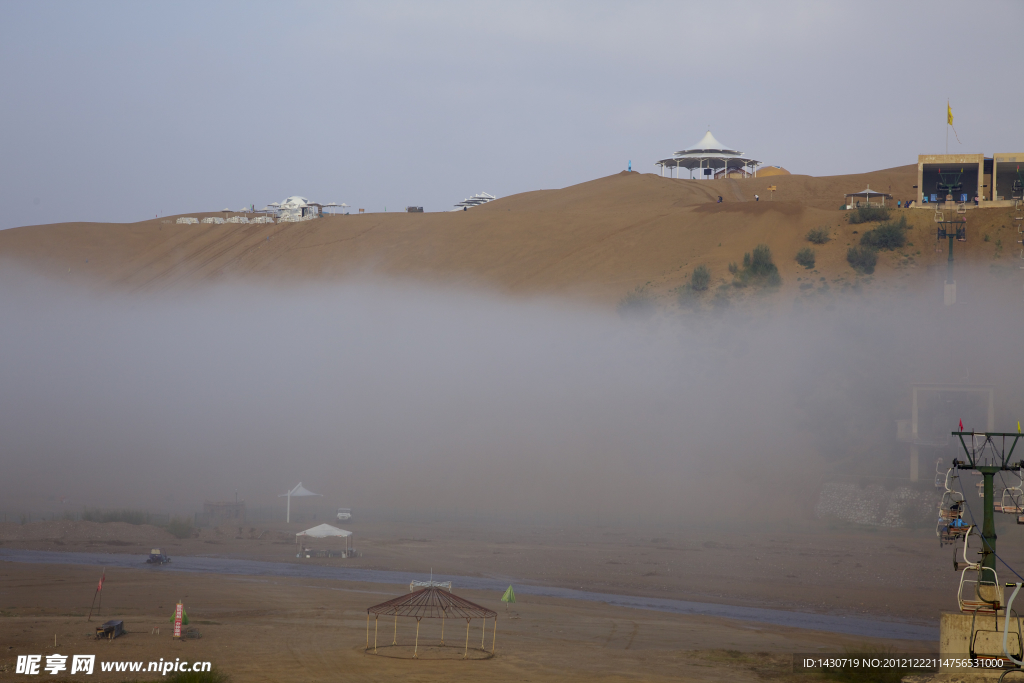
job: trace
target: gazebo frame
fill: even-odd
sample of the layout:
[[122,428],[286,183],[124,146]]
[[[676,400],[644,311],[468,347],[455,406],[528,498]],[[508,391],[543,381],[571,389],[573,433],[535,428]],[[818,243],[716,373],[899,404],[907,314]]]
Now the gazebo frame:
[[[844,198],[848,200],[852,197],[855,198],[864,198],[867,207],[878,206],[884,207],[886,199],[892,200],[892,195],[882,192],[870,189],[869,185],[867,189],[853,193],[847,193]],[[875,202],[871,202],[871,198],[880,198],[882,199],[881,203]],[[850,205],[849,200],[846,205]]]
[[442,619],[441,646],[444,646],[444,621],[450,618],[465,618],[467,626],[464,659],[468,658],[469,632],[471,620],[478,617],[483,620],[480,650],[485,652],[486,620],[493,618],[491,655],[493,654],[496,640],[496,628],[497,612],[483,607],[435,586],[427,587],[371,607],[367,608],[366,644],[365,651],[370,651],[369,636],[369,616],[374,614],[374,630],[373,653],[377,654],[378,642],[378,621],[380,616],[394,616],[394,632],[392,646],[397,646],[397,621],[399,616],[416,618],[416,638],[413,657],[418,658],[418,644],[420,621],[425,618],[437,618]]

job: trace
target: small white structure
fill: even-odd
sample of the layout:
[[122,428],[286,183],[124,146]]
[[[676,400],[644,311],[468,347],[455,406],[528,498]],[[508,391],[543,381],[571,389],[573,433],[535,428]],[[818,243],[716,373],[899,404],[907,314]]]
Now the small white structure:
[[225,220],[228,223],[250,223],[248,217],[244,216],[233,216]]
[[284,200],[280,205],[278,212],[279,218],[279,222],[294,222],[313,219],[319,215],[320,204],[312,203],[306,198],[299,196],[291,196]]
[[287,507],[286,522],[290,522],[290,501],[291,497],[299,497],[320,496],[323,494],[316,494],[304,488],[300,481],[292,490],[284,494],[279,494],[279,497],[287,497]]
[[199,222],[197,218],[193,217],[179,217],[176,221],[177,224],[198,224]]
[[680,177],[679,169],[688,169],[692,180],[694,169],[698,169],[700,178],[728,177],[732,175],[749,176],[756,176],[756,168],[761,162],[745,156],[740,151],[727,148],[718,141],[709,130],[702,139],[689,148],[676,152],[673,157],[656,162],[663,177],[667,168],[671,177]]
[[201,223],[206,224],[222,224],[225,222],[223,217],[206,217],[201,220]]
[[315,539],[344,538],[345,542],[345,547],[343,557],[349,557],[353,551],[350,547],[349,538],[353,535],[352,532],[335,527],[324,523],[296,534],[296,545],[302,540],[311,538]]
[[481,192],[456,204],[454,210],[457,211],[464,210],[487,203],[496,199],[496,197],[485,192]]

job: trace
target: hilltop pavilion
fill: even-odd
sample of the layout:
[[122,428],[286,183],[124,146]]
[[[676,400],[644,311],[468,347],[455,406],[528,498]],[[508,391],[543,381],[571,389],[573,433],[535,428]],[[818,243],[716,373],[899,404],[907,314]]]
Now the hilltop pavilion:
[[698,177],[703,179],[722,178],[733,176],[747,177],[756,175],[756,168],[761,162],[745,156],[740,151],[727,148],[718,141],[709,130],[702,139],[689,148],[676,152],[673,157],[656,162],[663,177],[667,168],[670,177],[680,177],[679,169],[688,169],[692,180],[694,168],[700,170]]

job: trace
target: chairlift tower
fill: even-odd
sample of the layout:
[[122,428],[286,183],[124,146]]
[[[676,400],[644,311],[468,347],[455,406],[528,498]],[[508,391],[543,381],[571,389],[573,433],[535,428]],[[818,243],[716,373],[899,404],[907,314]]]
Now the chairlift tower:
[[[974,470],[980,472],[983,478],[983,497],[982,550],[978,552],[982,557],[979,574],[979,587],[982,582],[987,583],[996,581],[996,535],[994,525],[994,477],[998,472],[1018,470],[1024,466],[1024,461],[1010,462],[1021,434],[989,432],[981,433],[959,431],[950,433],[959,438],[966,457],[965,462],[955,458],[952,463],[953,468],[959,470]],[[970,447],[964,440],[965,435],[971,439]],[[992,590],[1002,588],[995,583]],[[996,444],[997,438],[1001,443]]]
[[962,180],[963,170],[952,172],[942,172],[940,168],[939,175],[939,180],[937,184],[937,189],[943,202],[953,197],[954,193],[962,190]]
[[956,284],[953,274],[954,261],[953,250],[953,240],[966,242],[966,233],[967,221],[962,216],[966,211],[966,207],[962,204],[957,207],[957,215],[947,218],[943,209],[937,208],[935,214],[935,221],[937,225],[937,240],[948,239],[949,245],[944,292],[944,305],[952,305],[956,303]]

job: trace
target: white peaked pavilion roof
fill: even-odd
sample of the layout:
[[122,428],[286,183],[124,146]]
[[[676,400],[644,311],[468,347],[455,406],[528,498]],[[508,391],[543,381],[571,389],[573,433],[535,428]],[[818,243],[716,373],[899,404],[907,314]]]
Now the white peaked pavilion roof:
[[290,491],[284,494],[279,494],[279,497],[289,497],[312,496],[318,496],[323,494],[317,494],[310,491],[303,486],[301,482]]
[[698,153],[724,153],[738,155],[743,154],[739,151],[726,148],[717,140],[709,130],[702,139],[687,149],[682,150],[675,153],[677,155],[682,155]]
[[847,193],[845,197],[863,197],[867,199],[878,197],[882,197],[891,199],[892,195],[880,191],[872,190],[869,187],[859,192]]
[[673,157],[656,162],[656,165],[661,167],[661,175],[667,168],[671,174],[681,168],[691,170],[691,178],[693,169],[713,169],[708,175],[713,176],[715,169],[738,170],[747,167],[746,173],[756,173],[756,167],[762,163],[746,156],[739,150],[728,148],[717,140],[709,130],[701,139],[689,148],[676,152]]
[[347,537],[352,535],[352,532],[335,527],[325,523],[295,534],[298,536],[317,538],[340,537]]
[[300,208],[308,206],[309,202],[306,198],[298,196],[291,196],[284,200],[280,206],[287,209]]

